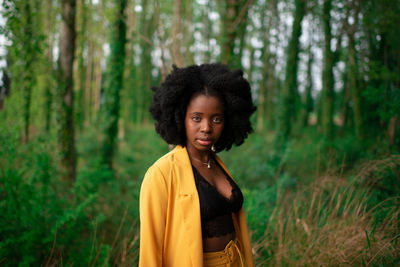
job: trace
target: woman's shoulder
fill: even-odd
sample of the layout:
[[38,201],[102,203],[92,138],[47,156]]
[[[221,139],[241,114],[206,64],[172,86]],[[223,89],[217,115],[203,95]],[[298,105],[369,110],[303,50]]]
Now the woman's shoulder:
[[175,168],[179,168],[185,162],[182,158],[187,151],[183,148],[178,146],[157,160],[149,167],[144,176],[142,183],[142,187],[148,188],[152,188],[160,186],[160,185],[168,187],[173,183],[174,178],[172,174],[176,172]]
[[149,168],[147,172],[153,172],[170,173],[171,168],[175,168],[177,165],[181,164],[184,160],[185,155],[187,155],[186,149],[180,146],[176,146],[176,147],[161,157],[152,164]]
[[166,169],[171,167],[171,163],[174,163],[176,159],[176,148],[174,148],[174,149],[165,154],[155,161],[150,167],[151,168],[153,168]]

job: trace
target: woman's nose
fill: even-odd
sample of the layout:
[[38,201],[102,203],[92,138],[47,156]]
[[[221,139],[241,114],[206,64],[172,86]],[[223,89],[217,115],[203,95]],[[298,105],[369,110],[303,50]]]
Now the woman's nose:
[[202,124],[201,125],[201,129],[199,129],[203,132],[210,132],[212,128],[212,127],[209,121],[207,120],[203,120]]

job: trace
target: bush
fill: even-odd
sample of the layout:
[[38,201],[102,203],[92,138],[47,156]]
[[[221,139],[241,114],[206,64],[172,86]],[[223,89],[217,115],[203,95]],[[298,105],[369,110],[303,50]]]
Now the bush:
[[[40,137],[25,145],[19,144],[19,136],[14,135],[6,129],[0,129],[0,159],[0,170],[0,193],[1,197],[0,204],[1,209],[0,216],[0,249],[1,253],[0,258],[8,265],[39,265],[49,260],[50,255],[55,253],[64,254],[64,250],[81,246],[85,242],[79,235],[89,229],[89,219],[84,212],[85,208],[95,200],[95,195],[89,195],[81,202],[75,201],[68,192],[66,183],[60,180],[54,159],[56,158],[50,151],[55,151],[50,142],[44,138]],[[51,248],[57,243],[56,250]]]

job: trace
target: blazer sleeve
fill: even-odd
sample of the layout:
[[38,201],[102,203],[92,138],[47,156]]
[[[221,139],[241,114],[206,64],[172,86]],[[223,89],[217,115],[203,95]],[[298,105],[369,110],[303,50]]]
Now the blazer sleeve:
[[160,169],[156,166],[152,166],[147,172],[143,180],[140,193],[140,242],[139,263],[139,267],[155,267],[162,266],[163,256],[164,240],[166,220],[166,216],[168,201],[168,193],[166,181]]

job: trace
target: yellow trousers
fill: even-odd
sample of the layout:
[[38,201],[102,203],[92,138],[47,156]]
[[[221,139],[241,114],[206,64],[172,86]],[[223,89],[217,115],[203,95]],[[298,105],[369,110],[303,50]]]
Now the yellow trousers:
[[243,255],[241,251],[242,247],[237,237],[235,240],[231,240],[226,246],[224,250],[215,252],[203,252],[204,267],[246,267]]

